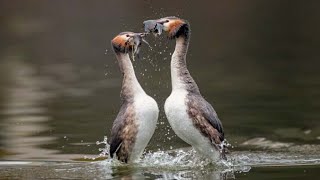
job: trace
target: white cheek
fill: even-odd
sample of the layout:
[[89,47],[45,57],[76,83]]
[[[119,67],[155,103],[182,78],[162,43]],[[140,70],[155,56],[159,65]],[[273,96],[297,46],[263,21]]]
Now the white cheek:
[[168,31],[169,29],[169,25],[168,24],[164,24],[163,29],[164,31]]

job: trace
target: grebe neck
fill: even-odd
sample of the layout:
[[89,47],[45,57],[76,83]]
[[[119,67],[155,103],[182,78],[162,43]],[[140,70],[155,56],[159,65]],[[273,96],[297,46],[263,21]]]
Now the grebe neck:
[[122,71],[123,77],[122,86],[120,95],[122,100],[126,101],[133,100],[134,96],[142,93],[145,94],[145,93],[138,81],[136,77],[135,72],[128,53],[124,54],[125,53],[118,53],[116,55],[119,65],[121,73]]
[[174,52],[172,56],[171,63],[171,70],[172,86],[172,90],[174,90],[183,89],[193,93],[200,93],[197,85],[187,69],[186,58],[189,42],[189,35],[185,36],[186,35],[182,35],[176,38],[176,44]]

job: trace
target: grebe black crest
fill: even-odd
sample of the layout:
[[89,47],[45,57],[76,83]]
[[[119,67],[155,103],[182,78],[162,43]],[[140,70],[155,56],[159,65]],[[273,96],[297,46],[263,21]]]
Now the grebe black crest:
[[112,158],[116,155],[117,159],[125,163],[134,162],[139,159],[152,136],[156,127],[159,110],[156,102],[152,97],[148,96],[140,85],[135,75],[134,69],[130,59],[129,53],[133,53],[134,56],[138,52],[144,37],[147,34],[143,33],[122,32],[114,38],[111,42],[112,47],[115,53],[121,71],[123,75],[123,78],[120,96],[121,98],[121,107],[115,120],[114,120],[110,138],[108,142],[110,146],[110,157]]
[[183,140],[189,144],[192,145],[195,150],[204,156],[214,161],[218,160],[221,158],[226,159],[225,153],[226,149],[224,143],[224,133],[222,124],[212,106],[202,96],[196,83],[188,71],[186,63],[186,54],[187,54],[190,37],[190,24],[185,20],[175,17],[166,17],[155,20],[150,20],[144,21],[144,28],[147,33],[152,33],[160,35],[163,32],[167,32],[168,39],[174,39],[176,43],[175,49],[171,59],[171,72],[172,90],[171,94],[167,99],[165,103],[165,113],[170,124],[175,133]]

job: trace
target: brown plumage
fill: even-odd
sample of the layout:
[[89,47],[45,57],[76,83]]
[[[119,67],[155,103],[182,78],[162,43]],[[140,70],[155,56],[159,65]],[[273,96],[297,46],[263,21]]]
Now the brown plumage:
[[[186,59],[190,37],[190,26],[187,21],[176,17],[167,17],[156,20],[150,20],[144,21],[145,29],[147,32],[151,32],[159,34],[163,31],[167,31],[169,39],[176,39],[176,45],[175,50],[172,56],[171,62],[172,94],[166,99],[165,107],[166,115],[173,129],[180,138],[195,147],[195,149],[210,158],[213,157],[214,151],[213,153],[212,148],[220,153],[220,157],[226,160],[225,153],[225,147],[223,147],[224,135],[222,124],[213,108],[202,96],[196,83],[190,74],[187,68]],[[192,130],[196,136],[196,137],[189,134]]]
[[[135,161],[140,157],[144,149],[151,138],[155,129],[159,111],[156,103],[153,98],[152,98],[146,94],[140,85],[135,75],[134,69],[128,53],[140,47],[142,38],[146,34],[142,33],[122,32],[110,41],[118,61],[119,67],[122,73],[123,78],[120,96],[121,98],[121,107],[117,116],[113,123],[110,137],[108,141],[110,148],[109,152],[112,159],[116,155],[118,160],[127,163]],[[139,125],[143,124],[143,126]]]
[[187,101],[188,113],[189,117],[192,119],[194,127],[196,128],[206,137],[212,142],[212,146],[221,153],[221,158],[226,159],[226,155],[225,155],[227,150],[226,147],[221,147],[220,145],[224,139],[224,135],[223,128],[221,122],[212,106],[199,94],[191,93],[189,93],[187,97]]
[[124,102],[115,121],[114,121],[110,140],[109,138],[110,150],[110,155],[113,159],[114,153],[116,153],[118,160],[122,161],[127,163],[128,162],[133,145],[135,143],[135,139],[137,134],[137,126],[135,122],[135,112],[134,108],[133,103],[129,101],[130,102]]

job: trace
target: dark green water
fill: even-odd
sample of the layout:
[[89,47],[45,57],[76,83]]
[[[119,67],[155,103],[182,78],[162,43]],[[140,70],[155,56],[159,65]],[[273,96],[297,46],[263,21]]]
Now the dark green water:
[[[187,178],[212,179],[258,179],[316,179],[320,161],[320,68],[319,53],[320,31],[319,14],[317,2],[283,1],[247,1],[231,2],[209,1],[164,1],[128,1],[0,1],[0,8],[0,162],[0,179],[69,178],[91,179],[120,178],[182,179]],[[224,125],[227,139],[233,146],[228,167],[198,166],[196,156],[189,152],[171,156],[166,152],[188,146],[173,134],[163,113],[163,104],[171,90],[169,65],[174,43],[164,38],[156,39],[151,36],[147,38],[153,49],[143,48],[141,54],[143,58],[134,62],[136,73],[140,82],[147,92],[157,100],[161,111],[158,127],[147,149],[150,153],[139,164],[132,166],[115,165],[106,160],[97,162],[81,162],[84,160],[91,161],[100,154],[99,148],[104,148],[104,144],[96,145],[96,141],[102,141],[105,136],[109,136],[112,123],[118,111],[121,76],[110,46],[110,40],[121,31],[142,31],[142,23],[145,19],[176,15],[189,20],[192,31],[191,43],[187,59],[189,69],[206,99],[212,103]],[[160,151],[165,154],[153,154]]]

